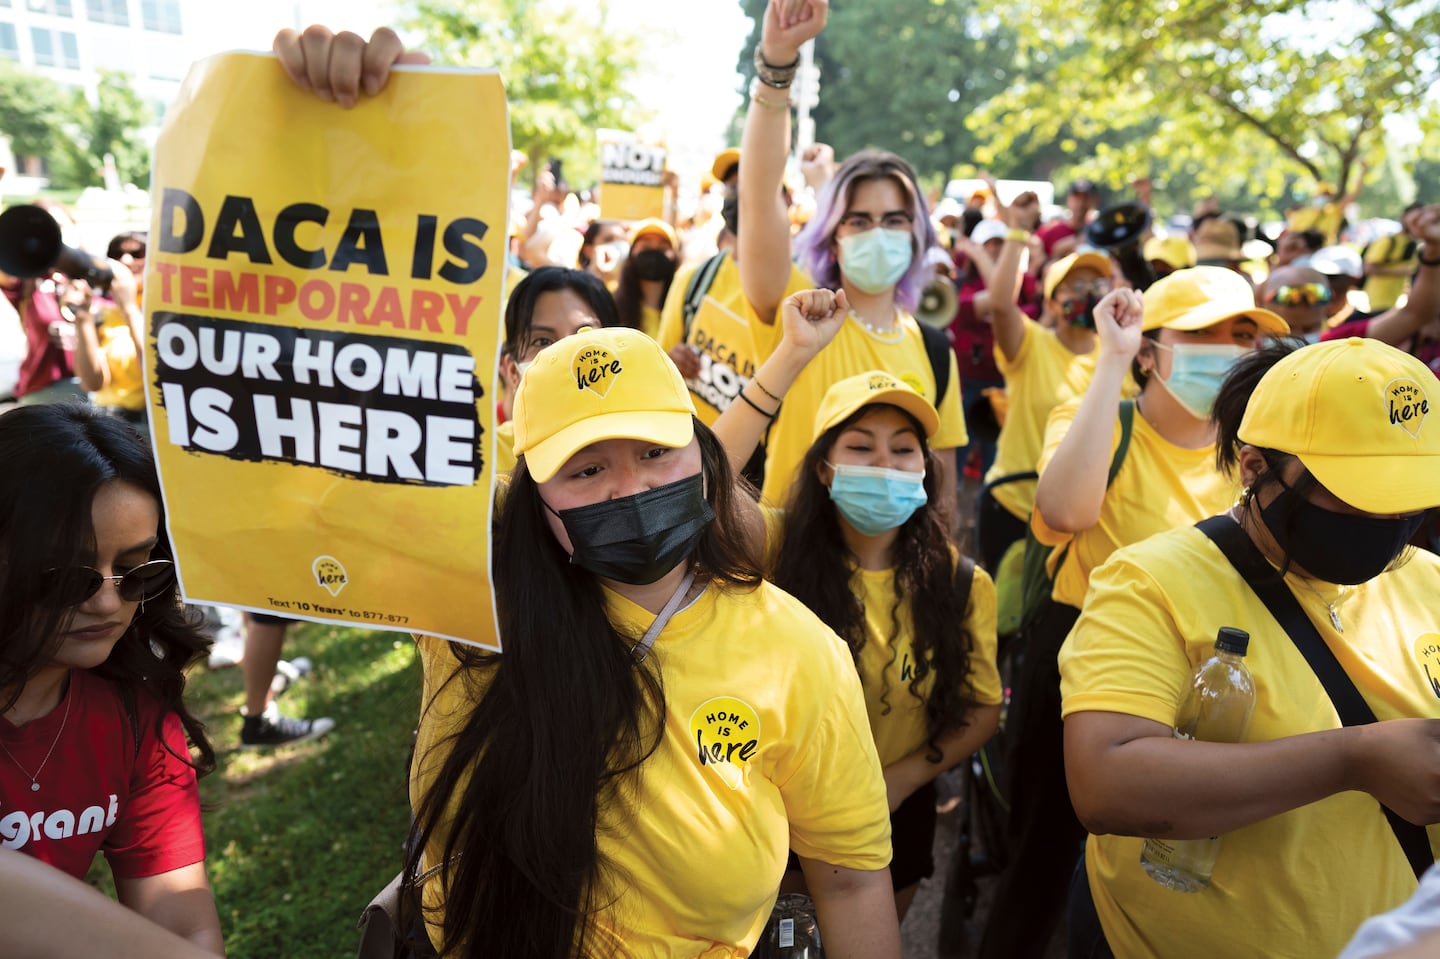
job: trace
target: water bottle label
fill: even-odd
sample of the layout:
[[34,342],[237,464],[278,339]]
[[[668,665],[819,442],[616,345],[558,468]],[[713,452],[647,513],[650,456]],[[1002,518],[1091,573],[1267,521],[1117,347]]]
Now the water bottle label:
[[778,939],[778,946],[785,948],[793,947],[795,942],[794,925],[794,918],[785,918],[780,920],[779,924]]

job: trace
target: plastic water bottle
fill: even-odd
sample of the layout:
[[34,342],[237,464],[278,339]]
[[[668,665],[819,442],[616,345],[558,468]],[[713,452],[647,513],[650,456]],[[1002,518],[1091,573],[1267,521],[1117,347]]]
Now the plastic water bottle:
[[809,896],[801,894],[786,894],[778,897],[769,922],[753,954],[753,959],[825,959],[813,902]]
[[[1241,742],[1246,734],[1255,703],[1255,691],[1252,677],[1243,660],[1248,648],[1249,635],[1242,630],[1227,627],[1219,629],[1214,654],[1196,669],[1178,711],[1174,734],[1177,738],[1211,742]],[[1150,877],[1167,888],[1185,892],[1198,892],[1208,887],[1219,850],[1221,837],[1189,840],[1147,839],[1141,853],[1141,865]]]

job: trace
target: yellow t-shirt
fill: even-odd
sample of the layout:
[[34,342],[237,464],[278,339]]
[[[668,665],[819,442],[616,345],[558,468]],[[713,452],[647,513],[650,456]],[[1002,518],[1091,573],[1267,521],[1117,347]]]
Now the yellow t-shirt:
[[936,381],[919,326],[911,315],[899,314],[902,333],[898,338],[883,338],[871,333],[852,316],[844,322],[832,342],[807,365],[785,396],[780,412],[769,430],[763,496],[766,502],[783,506],[801,461],[815,439],[815,418],[826,391],[837,381],[873,370],[883,370],[902,380],[937,406],[941,426],[929,443],[931,449],[944,450],[965,445],[968,440],[960,398],[960,380],[953,350],[948,353],[950,371],[946,397],[936,397]]
[[661,310],[642,303],[641,310],[641,321],[640,330],[653,339],[658,339],[661,320]]
[[[662,307],[657,340],[667,352],[684,339],[700,354],[701,370],[697,378],[687,381],[700,419],[708,426],[714,423],[773,350],[779,334],[778,312],[773,324],[761,323],[744,295],[733,255],[726,254],[692,323],[689,336],[685,337],[683,309],[691,277],[706,261],[679,270]],[[792,264],[784,296],[814,287],[814,283]]]
[[[616,898],[595,921],[595,955],[631,957],[742,957],[751,949],[768,919],[790,848],[801,856],[861,870],[883,869],[890,861],[889,819],[885,788],[865,714],[863,694],[846,645],[794,599],[766,582],[748,593],[713,585],[671,619],[653,646],[667,697],[664,741],[644,765],[625,809],[610,811],[600,832],[600,852],[616,871],[617,881],[601,895]],[[445,641],[418,637],[424,672],[424,705],[411,781],[412,802],[424,793],[444,757],[437,747],[465,716],[469,699],[463,682],[444,683],[457,667]],[[621,633],[640,638],[654,615],[607,591],[609,615]],[[439,883],[426,884],[427,901],[438,902]],[[443,843],[432,843],[428,856],[439,857]]]
[[[1401,233],[1380,238],[1372,242],[1364,251],[1364,263],[1376,266],[1408,266],[1412,272],[1418,265],[1418,246],[1407,234]],[[1368,299],[1371,312],[1382,312],[1392,308],[1400,296],[1404,294],[1409,283],[1409,275],[1371,275],[1366,277],[1364,291]]]
[[1319,207],[1309,206],[1292,210],[1286,216],[1288,232],[1296,233],[1311,229],[1319,231],[1324,237],[1324,242],[1326,246],[1336,244],[1344,218],[1343,212],[1339,204],[1331,202]]
[[[1050,530],[1036,509],[1031,521],[1037,540],[1046,545],[1057,545],[1072,541],[1062,567],[1056,572],[1052,595],[1055,601],[1079,608],[1084,599],[1091,571],[1099,567],[1116,549],[1178,526],[1187,526],[1224,511],[1236,501],[1240,484],[1216,470],[1214,445],[1194,450],[1177,447],[1161,437],[1137,410],[1134,416],[1131,439],[1127,454],[1112,485],[1107,489],[1097,524],[1073,536]],[[1070,427],[1081,402],[1078,397],[1056,406],[1047,423],[1044,448],[1037,468],[1042,474]],[[1111,443],[1111,457],[1119,444],[1120,428],[1117,420]]]
[[95,405],[137,411],[145,409],[145,395],[142,366],[135,347],[134,339],[123,311],[112,304],[107,304],[102,311],[102,321],[97,333],[101,352],[109,371],[109,384],[91,395]]
[[[1210,888],[1198,894],[1180,894],[1163,888],[1144,875],[1139,861],[1142,838],[1092,835],[1087,844],[1086,864],[1098,914],[1113,954],[1134,959],[1205,959],[1240,956],[1310,959],[1337,955],[1362,920],[1398,905],[1416,890],[1415,878],[1375,799],[1349,790],[1224,835]],[[1246,740],[1257,742],[1341,726],[1336,711],[1303,656],[1212,542],[1195,528],[1182,527],[1120,550],[1093,575],[1084,611],[1060,653],[1064,716],[1084,711],[1118,712],[1172,725],[1192,669],[1211,655],[1219,627],[1239,627],[1251,634],[1246,663],[1255,680],[1257,702]],[[1333,630],[1323,601],[1290,575],[1291,590],[1378,718],[1440,717],[1440,691],[1429,677],[1440,675],[1440,559],[1421,551],[1406,566],[1349,590],[1338,606],[1345,632]],[[1432,849],[1440,849],[1440,826],[1429,829]],[[1334,600],[1340,588],[1319,585],[1327,600]]]
[[[914,668],[912,610],[909,598],[896,610],[894,571],[856,569],[851,588],[863,602],[866,618],[866,643],[859,660],[870,727],[883,768],[921,748],[928,741],[925,704],[935,683],[933,674],[920,683],[917,696],[909,687]],[[974,702],[984,705],[999,704],[1004,696],[996,664],[996,597],[994,583],[981,567],[975,568],[962,628],[973,638],[969,677]]]
[[[1007,360],[997,345],[994,350],[996,363],[1006,382],[1007,414],[997,442],[995,459],[985,478],[987,483],[1003,476],[1035,470],[1042,450],[1046,419],[1056,405],[1068,399],[1083,395],[1094,373],[1095,359],[1094,353],[1079,355],[1071,352],[1054,333],[1026,317],[1021,345],[1013,360]],[[1033,479],[996,486],[992,494],[996,502],[1017,518],[1026,520],[1033,509],[1036,483]]]

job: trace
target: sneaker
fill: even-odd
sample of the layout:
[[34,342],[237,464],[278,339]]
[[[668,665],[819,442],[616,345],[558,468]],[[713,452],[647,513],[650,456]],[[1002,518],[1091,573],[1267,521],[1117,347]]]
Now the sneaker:
[[332,718],[300,719],[286,716],[279,712],[273,705],[259,716],[245,716],[243,723],[240,744],[242,748],[266,748],[312,740],[323,736],[334,728],[336,722]]
[[277,664],[276,671],[271,683],[271,692],[273,697],[279,697],[293,684],[313,672],[313,665],[310,659],[306,657],[298,657],[292,660],[280,660]]
[[202,629],[212,637],[212,644],[208,653],[208,665],[210,669],[218,669],[239,664],[243,658],[244,649],[243,620],[238,610],[228,607],[204,607],[206,621]]

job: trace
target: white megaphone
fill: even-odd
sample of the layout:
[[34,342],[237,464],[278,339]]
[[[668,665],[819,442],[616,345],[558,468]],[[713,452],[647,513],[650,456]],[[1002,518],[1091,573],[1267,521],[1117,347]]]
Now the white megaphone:
[[920,322],[939,329],[946,329],[954,322],[958,309],[958,297],[954,284],[946,277],[937,275],[922,289],[914,316]]

